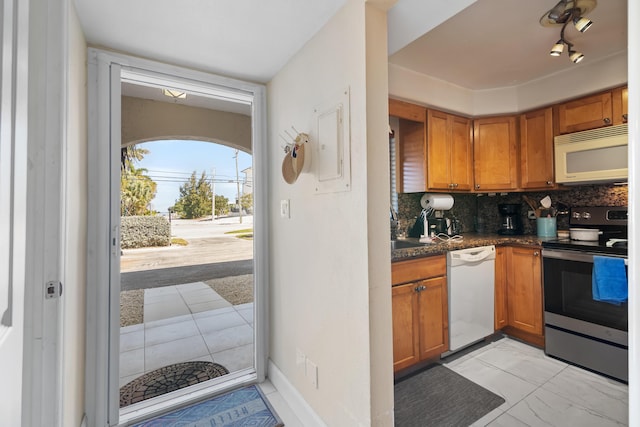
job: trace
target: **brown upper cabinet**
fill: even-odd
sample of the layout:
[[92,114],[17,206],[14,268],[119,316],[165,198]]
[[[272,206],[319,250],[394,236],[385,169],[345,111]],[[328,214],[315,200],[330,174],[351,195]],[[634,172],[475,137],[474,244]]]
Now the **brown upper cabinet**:
[[397,173],[396,180],[398,193],[421,192],[426,191],[426,108],[394,99],[389,99],[389,115],[399,119],[396,140],[397,147],[396,152],[397,159],[396,167]]
[[612,97],[612,91],[602,93],[570,101],[557,105],[557,112],[558,134],[563,134],[608,126],[613,124]]
[[517,123],[515,116],[500,116],[474,120],[473,144],[474,148],[474,178],[476,191],[513,190],[518,188]]
[[536,110],[520,115],[520,169],[521,177],[520,188],[525,189],[553,188],[555,186],[554,179],[554,148],[552,115],[552,107]]
[[622,88],[617,88],[612,91],[612,101],[613,123],[615,125],[620,124],[627,123],[628,119],[628,87]]
[[556,188],[554,166],[554,136],[567,133],[626,123],[628,118],[628,91],[626,86],[518,115],[471,119],[396,100],[389,99],[389,115],[398,118],[397,135],[396,168],[397,191],[401,193],[433,191],[467,191],[484,192],[545,189]]
[[470,191],[473,186],[472,141],[471,123],[470,119],[430,109],[427,112],[427,186],[429,190],[445,190]]

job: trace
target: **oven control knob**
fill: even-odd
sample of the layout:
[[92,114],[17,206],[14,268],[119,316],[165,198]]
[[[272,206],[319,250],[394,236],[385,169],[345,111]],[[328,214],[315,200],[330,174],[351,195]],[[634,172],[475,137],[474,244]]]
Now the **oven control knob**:
[[573,212],[573,214],[572,215],[574,219],[579,219],[581,218],[581,214],[578,212]]
[[591,214],[589,212],[585,212],[582,214],[582,218],[585,219],[589,219],[591,218]]

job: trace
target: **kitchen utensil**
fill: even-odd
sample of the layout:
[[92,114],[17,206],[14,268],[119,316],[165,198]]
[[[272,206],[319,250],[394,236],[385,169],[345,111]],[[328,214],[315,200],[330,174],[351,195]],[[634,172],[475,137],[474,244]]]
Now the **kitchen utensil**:
[[546,209],[548,209],[550,208],[552,203],[550,198],[551,197],[547,196],[540,200],[540,202],[541,206]]
[[526,195],[523,195],[523,198],[527,204],[528,204],[531,209],[531,210],[535,211],[538,209],[538,205],[537,204],[533,199]]
[[570,228],[570,237],[572,240],[589,241],[598,241],[599,237],[602,233],[599,229],[577,228]]

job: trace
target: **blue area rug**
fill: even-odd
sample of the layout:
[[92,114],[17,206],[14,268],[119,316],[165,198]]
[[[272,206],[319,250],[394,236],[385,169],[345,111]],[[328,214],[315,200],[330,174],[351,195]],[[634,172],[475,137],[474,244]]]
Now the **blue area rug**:
[[134,427],[255,427],[280,427],[284,425],[257,386],[252,385],[225,394],[175,411],[135,425]]

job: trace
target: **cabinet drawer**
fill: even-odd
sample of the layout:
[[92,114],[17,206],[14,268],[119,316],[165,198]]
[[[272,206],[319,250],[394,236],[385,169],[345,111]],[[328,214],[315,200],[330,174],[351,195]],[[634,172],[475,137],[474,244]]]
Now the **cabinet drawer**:
[[413,281],[446,275],[446,259],[445,255],[434,256],[404,261],[396,262],[392,264],[392,285],[407,283]]

